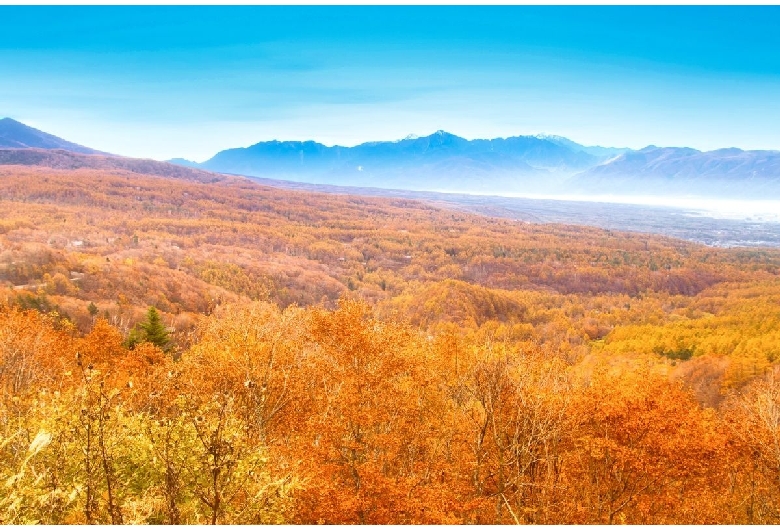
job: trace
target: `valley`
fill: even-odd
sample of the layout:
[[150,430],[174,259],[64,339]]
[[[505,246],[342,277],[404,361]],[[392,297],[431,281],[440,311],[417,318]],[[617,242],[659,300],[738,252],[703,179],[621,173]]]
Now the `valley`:
[[[306,190],[337,194],[383,197],[400,197],[424,201],[434,205],[471,213],[535,223],[554,223],[593,226],[607,229],[659,234],[719,247],[780,247],[780,223],[775,214],[747,213],[753,201],[743,201],[738,204],[739,212],[725,215],[701,209],[718,201],[698,199],[695,207],[688,208],[647,204],[631,204],[632,197],[621,203],[619,197],[611,197],[611,202],[600,202],[597,197],[581,196],[576,199],[557,199],[427,192],[364,187],[355,187],[311,184],[255,177],[255,181],[278,188]],[[771,207],[759,202],[765,211]],[[669,202],[681,202],[670,198]]]

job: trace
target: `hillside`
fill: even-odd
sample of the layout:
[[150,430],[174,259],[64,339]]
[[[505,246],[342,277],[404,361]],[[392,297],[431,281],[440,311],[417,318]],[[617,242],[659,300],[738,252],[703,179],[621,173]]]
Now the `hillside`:
[[205,182],[214,182],[232,178],[201,170],[183,167],[179,165],[151,160],[99,155],[86,155],[60,149],[39,149],[26,148],[22,149],[0,149],[0,166],[28,166],[45,167],[60,170],[97,169],[110,171],[114,170],[179,179],[184,179]]
[[50,149],[61,149],[70,151],[75,153],[90,154],[105,154],[90,148],[73,143],[31,127],[10,118],[4,118],[0,120],[0,148],[27,148]]
[[376,198],[277,189],[236,177],[214,181],[141,174],[113,166],[109,169],[1,165],[0,176],[0,520],[4,523],[289,523],[564,524],[776,523],[775,465],[769,456],[775,430],[763,422],[766,402],[777,393],[780,250],[716,249],[661,236],[478,216],[403,198]]
[[[42,285],[47,304],[57,304],[85,330],[91,321],[85,307],[92,300],[127,330],[148,305],[155,305],[170,316],[192,321],[221,301],[268,299],[281,306],[322,304],[333,308],[340,297],[355,296],[385,309],[412,298],[422,301],[434,298],[426,289],[452,288],[451,280],[505,293],[499,296],[551,297],[565,316],[568,303],[622,305],[625,300],[643,299],[656,304],[672,295],[693,301],[701,292],[725,282],[747,282],[774,278],[780,265],[778,250],[720,250],[657,236],[564,225],[540,224],[472,215],[405,199],[388,199],[281,190],[234,178],[213,183],[145,175],[118,170],[58,170],[41,167],[0,166],[0,205],[2,209],[0,278],[13,288],[11,300],[28,290],[35,300]],[[515,302],[505,301],[502,310],[478,311],[469,320],[479,324],[495,319],[511,321]],[[416,309],[406,309],[414,322],[436,322]],[[586,311],[566,325],[578,330],[579,318],[595,318]],[[571,347],[582,348],[582,334],[568,337]],[[448,319],[447,304],[436,307]],[[630,321],[643,318],[640,310]],[[548,334],[544,340],[561,341]]]

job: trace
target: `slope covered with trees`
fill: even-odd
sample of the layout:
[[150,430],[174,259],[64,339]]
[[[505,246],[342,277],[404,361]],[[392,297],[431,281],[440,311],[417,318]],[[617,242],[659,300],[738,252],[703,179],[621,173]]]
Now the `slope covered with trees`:
[[0,167],[0,520],[4,523],[635,523],[777,523],[778,509],[780,363],[780,251],[715,249],[667,238],[559,225],[540,225],[464,214],[409,201],[284,191],[238,179],[199,182],[112,170]]

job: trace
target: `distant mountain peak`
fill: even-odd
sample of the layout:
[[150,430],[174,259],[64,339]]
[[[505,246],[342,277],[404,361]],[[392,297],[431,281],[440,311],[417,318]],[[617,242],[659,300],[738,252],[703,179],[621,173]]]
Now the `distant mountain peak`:
[[619,148],[596,146],[585,146],[562,136],[542,133],[534,136],[534,138],[554,143],[568,148],[577,151],[583,152],[595,156],[604,160],[617,156],[631,150],[627,148]]
[[73,152],[84,154],[107,154],[81,145],[70,142],[58,137],[29,126],[11,118],[6,117],[0,120],[0,148],[10,148],[23,149],[27,148],[50,149],[62,149]]
[[440,129],[441,130],[438,130],[430,136],[450,137],[452,137],[461,138],[456,135]]
[[698,154],[703,152],[696,149],[688,147],[663,147],[654,145],[650,145],[635,152],[638,153],[651,153],[655,152],[660,153],[666,153],[678,155],[693,155]]
[[426,139],[431,140],[435,139],[439,140],[450,139],[457,139],[466,140],[456,135],[440,129],[426,136],[420,137],[416,135],[410,135],[403,139],[406,140],[419,140]]
[[468,140],[443,130],[438,130],[425,138],[430,142],[442,145],[460,141],[467,142]]
[[539,134],[534,135],[535,138],[543,140],[562,141],[560,140],[571,141],[569,139],[562,136],[543,133],[539,133]]
[[5,118],[0,119],[0,126],[20,126],[27,127],[26,125],[20,122],[9,117],[5,117]]
[[167,161],[167,163],[173,164],[186,167],[197,168],[200,166],[197,162],[182,158],[175,158]]
[[739,155],[745,153],[745,151],[739,148],[733,147],[726,148],[721,148],[711,152],[716,153],[722,155]]

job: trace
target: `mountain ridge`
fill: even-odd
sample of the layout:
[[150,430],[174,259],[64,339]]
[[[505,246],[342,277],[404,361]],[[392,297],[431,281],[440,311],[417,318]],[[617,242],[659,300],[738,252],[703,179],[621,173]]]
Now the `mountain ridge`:
[[575,192],[586,192],[596,189],[608,189],[614,193],[626,193],[655,195],[674,194],[686,194],[720,196],[732,198],[780,198],[780,150],[744,150],[736,148],[723,148],[710,151],[701,151],[686,147],[666,147],[648,146],[640,150],[623,153],[607,162],[593,167],[572,177],[569,182]]
[[[264,178],[280,178],[293,181],[343,185],[369,185],[380,181],[385,186],[398,188],[454,190],[466,192],[485,192],[497,187],[510,191],[520,191],[529,187],[541,190],[550,180],[559,180],[600,163],[604,158],[545,139],[529,136],[469,140],[439,129],[429,136],[418,137],[410,136],[400,140],[365,142],[352,147],[336,145],[330,147],[315,141],[264,141],[245,147],[223,150],[208,160],[195,166],[206,170]],[[171,161],[191,165],[189,161]]]
[[0,119],[0,148],[28,148],[51,149],[64,149],[72,152],[84,154],[96,154],[107,155],[109,154],[65,140],[61,138],[32,127],[7,117]]
[[642,194],[680,194],[750,198],[780,197],[780,151],[744,150],[733,147],[702,151],[688,147],[660,147],[652,145],[636,150],[621,148],[582,145],[561,136],[544,135],[471,140],[440,130],[427,136],[417,137],[411,135],[401,140],[365,142],[354,147],[328,146],[315,141],[264,141],[245,147],[224,150],[199,165],[185,160],[184,165],[226,173],[257,177],[342,186],[378,186],[383,188],[471,193],[518,194],[546,194],[577,193],[585,195],[612,193],[631,195]]

